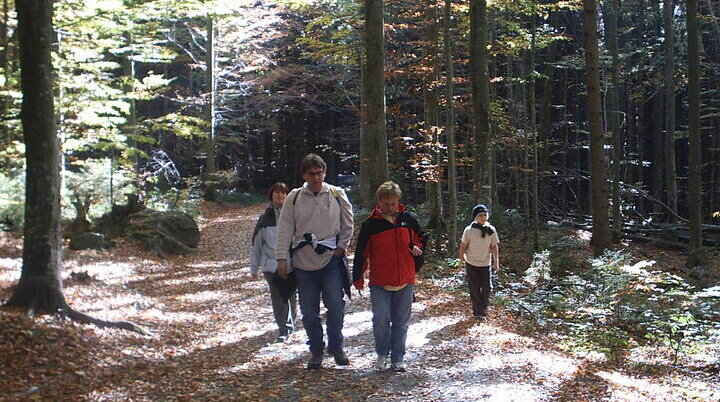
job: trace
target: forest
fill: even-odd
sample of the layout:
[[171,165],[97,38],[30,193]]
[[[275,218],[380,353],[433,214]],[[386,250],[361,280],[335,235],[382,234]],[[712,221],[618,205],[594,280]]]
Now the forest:
[[[3,0],[0,10],[0,357],[1,399],[121,399],[320,400],[319,394],[339,400],[717,400],[720,396],[720,100],[720,2],[708,0]],[[373,374],[366,354],[372,354],[368,295],[348,300],[346,323],[351,369],[324,371],[321,382],[301,369],[305,335],[295,332],[285,345],[274,345],[266,287],[249,276],[250,239],[272,183],[303,184],[302,158],[312,152],[327,162],[327,182],[345,189],[353,206],[356,231],[375,205],[378,185],[391,179],[403,189],[402,201],[431,236],[420,274],[407,343],[414,360],[406,376]],[[481,324],[467,320],[468,286],[457,249],[475,204],[487,204],[501,240],[502,268],[493,279],[492,312]]]

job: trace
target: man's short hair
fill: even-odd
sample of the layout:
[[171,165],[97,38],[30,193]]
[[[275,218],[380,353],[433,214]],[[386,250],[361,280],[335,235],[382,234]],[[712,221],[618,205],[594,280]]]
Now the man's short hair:
[[318,155],[313,153],[309,153],[311,154],[306,155],[301,162],[301,170],[303,174],[304,174],[313,168],[321,168],[324,173],[326,170],[326,164],[324,160]]
[[285,194],[289,194],[289,188],[285,183],[281,182],[275,182],[270,188],[267,195],[270,201],[272,201],[272,197],[275,192],[281,192]]
[[376,192],[376,196],[378,200],[390,197],[394,197],[401,198],[402,192],[398,184],[392,181],[386,181],[379,186]]

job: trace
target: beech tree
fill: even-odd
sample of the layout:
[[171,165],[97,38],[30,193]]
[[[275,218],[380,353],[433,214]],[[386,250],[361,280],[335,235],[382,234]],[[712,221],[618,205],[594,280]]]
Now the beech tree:
[[470,0],[470,56],[471,64],[472,108],[471,118],[472,122],[473,158],[473,178],[475,199],[479,202],[489,204],[492,198],[492,166],[490,130],[489,120],[490,114],[489,83],[487,69],[488,56],[487,51],[487,9],[485,0]]
[[584,38],[587,84],[587,103],[590,133],[590,161],[592,212],[592,237],[591,244],[596,255],[601,254],[610,244],[610,238],[608,216],[608,195],[606,177],[604,147],[604,136],[599,69],[599,54],[597,30],[597,6],[595,0],[583,0],[583,16]]
[[365,121],[366,127],[363,138],[367,160],[361,160],[361,163],[366,163],[368,167],[369,193],[365,199],[369,206],[375,201],[374,193],[378,186],[388,178],[388,161],[385,110],[385,96],[384,73],[385,60],[384,19],[384,9],[383,0],[366,0],[365,5],[366,63],[366,74],[363,81],[364,98],[366,115]]
[[696,0],[687,0],[687,30],[688,60],[689,140],[688,204],[690,239],[688,265],[699,265],[701,261],[699,252],[702,245],[702,198],[701,157],[700,110],[700,78],[699,47],[698,43],[699,37],[697,15],[698,6]]
[[51,49],[54,37],[52,0],[16,0],[20,49],[21,86],[23,97],[21,108],[21,119],[26,152],[26,174],[25,217],[22,270],[18,286],[7,305],[26,308],[31,316],[38,312],[64,314],[75,320],[100,326],[115,327],[138,332],[144,332],[132,323],[99,320],[73,310],[65,301],[61,276],[62,266],[62,244],[60,206],[60,146],[57,134],[54,109],[53,69],[51,59]]
[[52,24],[53,0],[16,0],[20,53],[21,87],[23,94],[21,116],[23,135],[26,148],[26,182],[23,263],[21,277],[17,289],[7,305],[27,308],[32,311],[56,312],[66,306],[62,290],[61,272],[62,264],[62,244],[60,224],[60,147],[56,131],[54,104],[53,74],[51,59],[51,48],[55,37]]

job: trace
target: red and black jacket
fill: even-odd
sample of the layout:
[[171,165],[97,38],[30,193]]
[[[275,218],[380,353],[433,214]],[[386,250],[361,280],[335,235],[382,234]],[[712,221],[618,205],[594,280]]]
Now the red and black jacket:
[[411,251],[414,245],[423,250],[428,237],[422,230],[415,216],[404,209],[401,205],[393,223],[384,218],[377,206],[368,218],[362,223],[356,247],[353,268],[353,282],[358,289],[362,289],[365,270],[370,269],[370,285],[385,286],[398,286],[415,283],[415,274],[422,264],[422,258],[413,257]]

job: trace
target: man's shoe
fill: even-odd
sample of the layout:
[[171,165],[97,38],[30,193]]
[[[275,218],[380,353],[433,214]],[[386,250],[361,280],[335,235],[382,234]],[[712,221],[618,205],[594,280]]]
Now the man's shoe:
[[323,359],[322,351],[321,353],[312,353],[311,357],[308,362],[306,367],[308,370],[312,370],[321,368]]
[[340,366],[344,366],[349,365],[349,360],[347,356],[343,350],[339,350],[332,353],[333,356],[336,364]]
[[405,363],[403,362],[395,362],[397,363],[392,363],[392,369],[393,371],[398,373],[407,371],[407,367]]
[[375,366],[378,371],[383,371],[387,369],[387,356],[378,355],[377,358]]
[[278,343],[283,343],[287,340],[288,336],[289,335],[280,335],[276,338],[275,342]]

